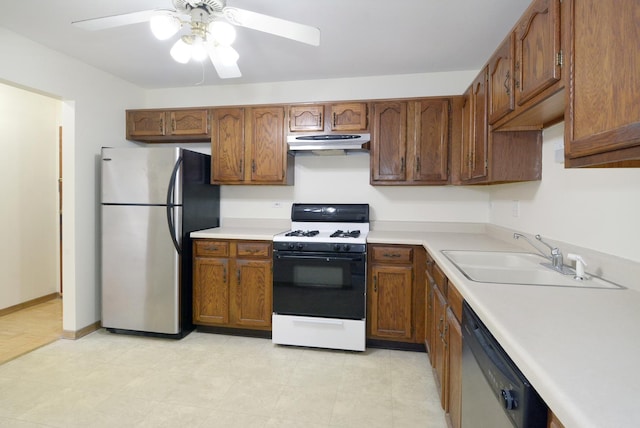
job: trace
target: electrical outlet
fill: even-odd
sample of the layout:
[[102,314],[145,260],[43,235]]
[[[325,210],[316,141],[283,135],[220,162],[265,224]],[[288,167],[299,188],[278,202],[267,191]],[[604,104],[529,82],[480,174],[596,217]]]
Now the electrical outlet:
[[275,201],[277,202],[273,202],[272,207],[273,208],[282,208],[283,205],[282,202],[281,202]]
[[512,217],[519,217],[520,211],[520,207],[519,200],[513,200],[512,203]]

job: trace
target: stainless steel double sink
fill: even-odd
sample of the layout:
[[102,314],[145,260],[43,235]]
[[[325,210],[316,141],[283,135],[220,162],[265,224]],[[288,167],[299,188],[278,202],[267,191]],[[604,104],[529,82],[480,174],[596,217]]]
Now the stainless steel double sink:
[[541,264],[548,263],[547,259],[540,255],[534,253],[501,251],[449,250],[440,251],[456,266],[465,277],[475,282],[507,284],[569,287],[619,289],[624,289],[625,287],[597,276],[587,274],[582,280],[574,278],[574,275],[565,275]]

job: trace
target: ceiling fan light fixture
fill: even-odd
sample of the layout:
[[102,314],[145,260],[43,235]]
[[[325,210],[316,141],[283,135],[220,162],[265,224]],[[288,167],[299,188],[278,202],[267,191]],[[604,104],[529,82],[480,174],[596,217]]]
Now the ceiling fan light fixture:
[[236,31],[234,27],[230,24],[226,22],[222,21],[214,21],[209,25],[208,32],[219,45],[228,46],[232,44],[235,40],[236,36]]
[[181,37],[173,46],[170,51],[170,54],[175,61],[184,64],[188,63],[192,56],[192,52],[191,45],[187,43]]
[[161,12],[150,17],[150,27],[153,34],[157,39],[162,40],[168,39],[177,33],[181,27],[181,23],[176,17],[169,13],[165,12]]

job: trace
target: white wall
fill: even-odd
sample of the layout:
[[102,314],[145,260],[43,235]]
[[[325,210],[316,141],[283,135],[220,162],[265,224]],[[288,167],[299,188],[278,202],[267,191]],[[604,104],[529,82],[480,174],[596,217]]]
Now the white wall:
[[108,74],[37,44],[6,29],[0,29],[0,80],[18,86],[53,96],[63,101],[62,124],[64,131],[63,158],[64,192],[64,222],[63,275],[64,289],[63,330],[76,331],[100,320],[98,232],[99,228],[98,207],[99,192],[98,169],[98,158],[101,146],[129,145],[125,138],[125,108],[143,104],[143,90]]
[[0,132],[2,136],[0,143],[0,180],[3,184],[3,193],[0,211],[0,222],[3,226],[3,235],[0,241],[0,310],[30,300],[57,292],[59,288],[58,261],[58,194],[57,189],[58,167],[58,125],[61,121],[61,101],[0,83]]
[[[493,224],[534,234],[538,233],[551,239],[570,243],[597,251],[640,262],[640,168],[618,169],[565,169],[563,164],[554,160],[555,149],[563,144],[563,123],[544,130],[542,178],[540,182],[508,184],[489,187],[491,204],[490,220]],[[519,217],[513,217],[512,209],[515,200],[519,201],[520,209]]]

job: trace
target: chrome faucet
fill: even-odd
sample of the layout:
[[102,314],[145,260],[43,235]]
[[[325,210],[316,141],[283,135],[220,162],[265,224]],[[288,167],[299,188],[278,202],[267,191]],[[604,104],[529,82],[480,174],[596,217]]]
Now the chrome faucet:
[[512,235],[514,239],[524,238],[526,242],[527,242],[541,254],[551,262],[550,264],[544,263],[542,264],[565,275],[572,274],[573,272],[569,267],[564,265],[563,260],[563,256],[561,251],[558,247],[554,247],[543,241],[541,235],[537,234],[535,238],[550,249],[550,255],[547,255],[543,252],[530,240],[524,235],[516,232]]

